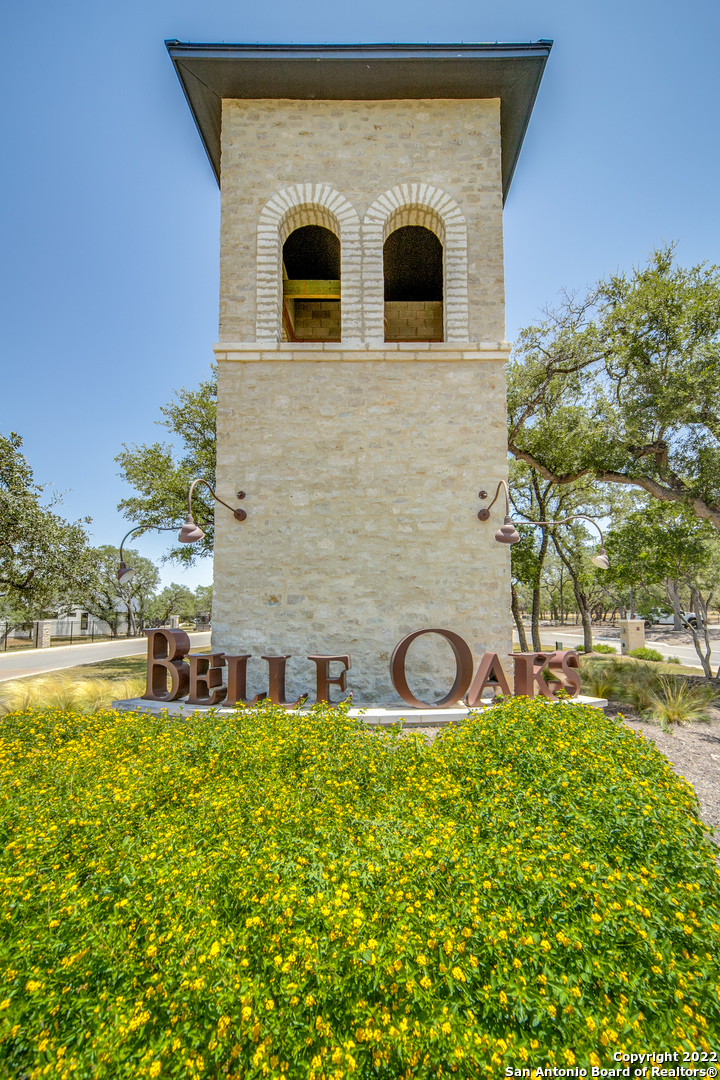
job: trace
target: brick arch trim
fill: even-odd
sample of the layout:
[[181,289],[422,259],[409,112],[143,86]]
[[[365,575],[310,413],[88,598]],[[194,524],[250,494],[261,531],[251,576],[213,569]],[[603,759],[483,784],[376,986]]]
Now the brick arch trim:
[[330,185],[305,183],[291,186],[280,191],[263,207],[259,218],[257,236],[257,274],[256,341],[277,342],[281,340],[282,313],[282,246],[292,231],[307,225],[318,225],[328,228],[341,240],[341,335],[343,341],[360,341],[362,334],[362,297],[360,219],[352,204]]
[[396,186],[378,197],[367,211],[363,224],[363,269],[366,340],[384,341],[384,304],[383,245],[390,233],[405,225],[421,225],[433,231],[443,245],[443,293],[444,341],[467,341],[469,337],[467,227],[465,219],[456,201],[441,189],[425,183],[409,183]]

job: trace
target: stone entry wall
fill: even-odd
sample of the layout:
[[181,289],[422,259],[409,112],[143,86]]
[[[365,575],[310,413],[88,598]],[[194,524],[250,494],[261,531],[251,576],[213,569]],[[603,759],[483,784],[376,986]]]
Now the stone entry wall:
[[385,301],[385,341],[443,341],[443,301]]
[[[504,656],[511,651],[510,551],[492,539],[503,515],[497,505],[489,522],[478,521],[479,489],[492,490],[507,473],[503,265],[500,100],[256,101],[223,101],[221,279],[216,491],[229,503],[242,488],[247,520],[239,523],[220,506],[216,515],[212,648],[254,656],[247,670],[252,694],[266,688],[266,655],[288,654],[288,695],[303,694],[312,675],[309,654],[351,654],[348,682],[356,704],[399,703],[389,678],[389,655],[403,636],[426,626],[453,630],[467,641],[476,657],[488,650]],[[303,342],[282,340],[282,246],[291,230],[310,223],[330,228],[341,242],[341,341],[328,342],[328,300],[295,301],[295,333]],[[443,247],[443,302],[392,305],[389,331],[407,341],[386,341],[383,250],[388,234],[404,225],[421,225],[436,233]],[[447,642],[429,637],[412,644],[407,671],[412,690],[424,701],[440,700],[453,682],[454,660]]]
[[[232,503],[235,490],[244,489],[247,520],[240,524],[220,506],[215,516],[215,587],[213,599],[213,647],[230,653],[253,654],[247,670],[252,694],[267,689],[267,666],[262,655],[288,654],[288,693],[298,696],[312,688],[311,654],[350,654],[353,663],[347,679],[356,704],[401,703],[389,680],[389,655],[404,635],[429,625],[456,631],[467,641],[477,659],[487,650],[505,656],[511,651],[510,552],[492,538],[503,517],[497,504],[490,522],[477,520],[480,487],[491,491],[506,472],[505,352],[424,343],[388,344],[380,350],[290,343],[265,348],[260,345],[219,346],[217,494]],[[452,685],[455,661],[445,641],[427,636],[412,645],[407,667],[411,688],[423,702],[440,699]]]

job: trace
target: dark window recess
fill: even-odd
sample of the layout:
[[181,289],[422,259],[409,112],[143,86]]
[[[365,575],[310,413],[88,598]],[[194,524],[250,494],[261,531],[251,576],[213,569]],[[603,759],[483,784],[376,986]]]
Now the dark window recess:
[[311,225],[298,228],[288,236],[283,248],[283,258],[287,277],[292,280],[340,280],[341,249],[339,239],[329,230],[320,226]]
[[84,631],[88,629],[89,624],[89,620],[88,613],[81,613],[81,630]]
[[404,226],[391,233],[384,244],[384,301],[441,301],[443,297],[443,256],[442,245],[434,233],[422,226]]

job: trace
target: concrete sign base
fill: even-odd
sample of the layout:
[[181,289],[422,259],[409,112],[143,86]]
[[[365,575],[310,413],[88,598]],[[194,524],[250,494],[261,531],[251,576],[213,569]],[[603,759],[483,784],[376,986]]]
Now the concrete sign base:
[[[391,726],[400,722],[404,728],[442,727],[465,720],[473,710],[463,707],[436,709],[388,708],[371,706],[366,708],[350,708],[349,716],[360,718],[369,726]],[[212,712],[218,715],[234,715],[238,710],[220,707],[213,708],[188,706],[183,702],[160,702],[134,698],[112,702],[112,708],[121,711],[138,711],[157,715],[186,716]],[[568,705],[586,705],[604,710],[608,703],[606,699],[581,695],[563,702]],[[288,712],[309,712],[307,708]],[[489,707],[489,703],[484,703],[479,707]]]

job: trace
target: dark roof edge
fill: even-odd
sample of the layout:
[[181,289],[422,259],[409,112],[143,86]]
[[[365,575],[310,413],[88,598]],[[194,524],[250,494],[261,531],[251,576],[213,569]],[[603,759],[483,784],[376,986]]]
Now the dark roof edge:
[[517,141],[516,151],[506,177],[503,180],[503,206],[505,204],[519,159],[523,144],[542,79],[547,55],[540,69],[539,69],[534,87],[532,91],[529,103],[529,107],[526,112],[524,122]]
[[[212,148],[201,123],[194,104],[187,89],[185,79],[193,74],[187,71],[181,73],[179,61],[170,50],[169,44],[166,42],[181,88],[207,156],[219,188],[221,188],[220,158],[216,159],[212,152]],[[206,88],[207,94],[212,92]]]
[[[221,184],[219,150],[219,121],[215,122],[213,113],[220,110],[220,99],[216,89],[208,85],[193,68],[193,61],[219,60],[277,61],[361,61],[390,62],[400,60],[439,61],[506,61],[510,60],[529,61],[536,70],[534,80],[525,84],[524,101],[518,116],[516,105],[511,106],[515,119],[512,140],[514,152],[503,168],[503,202],[507,197],[545,68],[553,43],[551,39],[540,39],[536,42],[482,43],[370,43],[348,44],[196,43],[167,38],[165,44],[217,181]],[[510,88],[506,80],[502,106],[503,114],[507,106],[505,94]]]
[[308,57],[336,57],[351,58],[354,54],[362,58],[368,54],[409,55],[428,57],[446,54],[454,56],[529,55],[548,55],[553,44],[552,39],[540,39],[536,42],[482,43],[370,43],[344,44],[202,43],[182,42],[177,39],[166,39],[165,44],[171,57],[238,57],[244,54],[250,55]]

